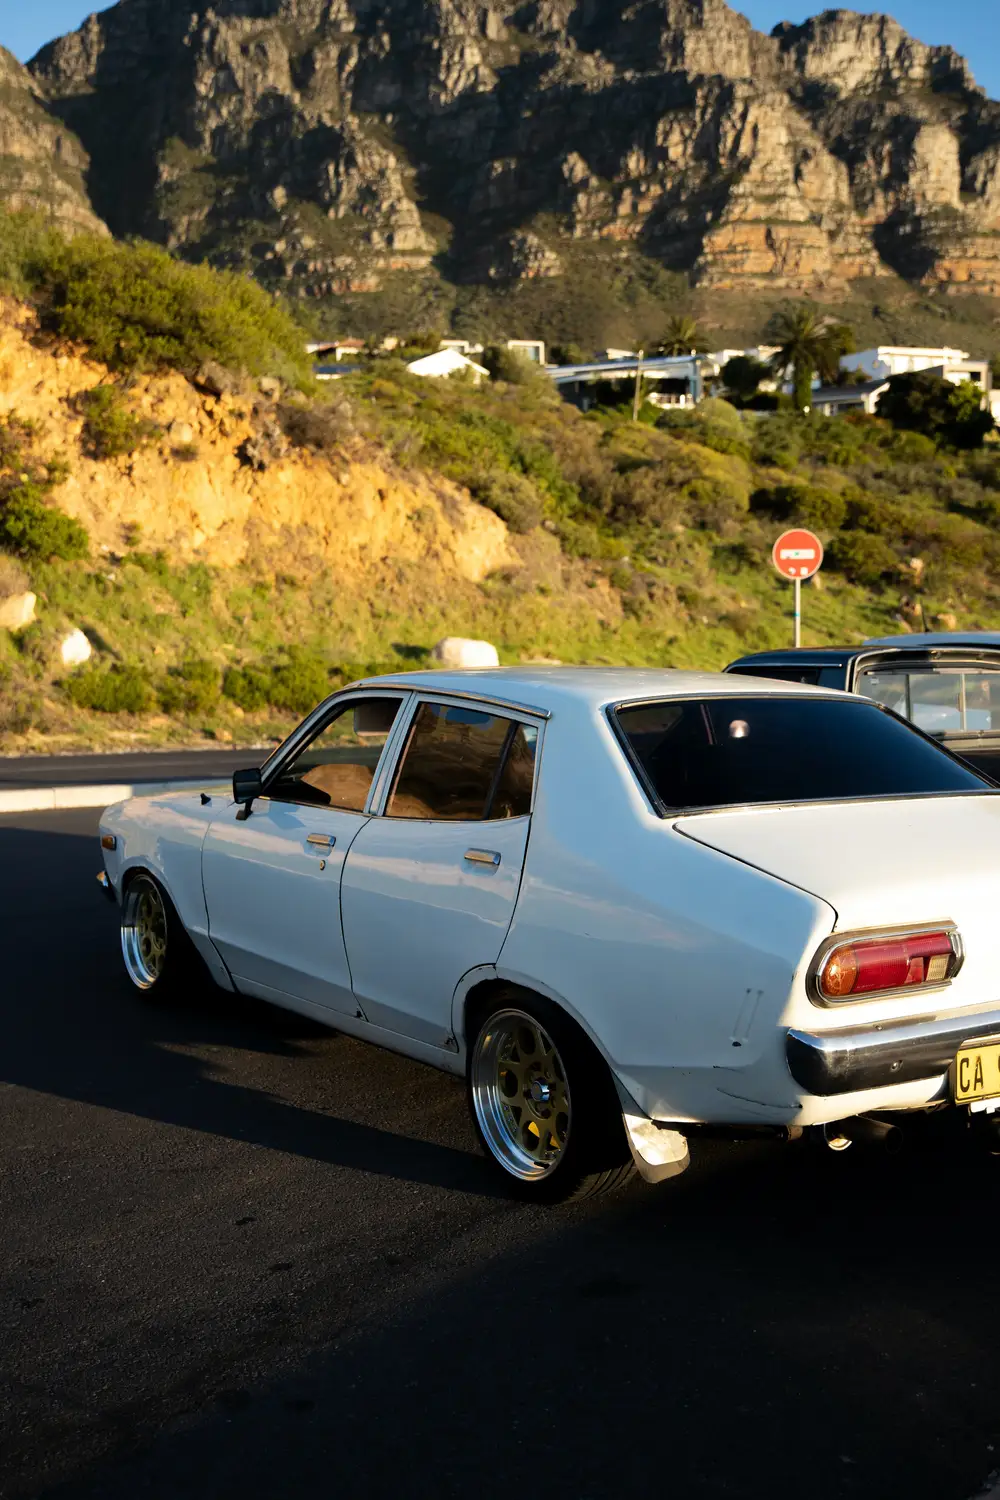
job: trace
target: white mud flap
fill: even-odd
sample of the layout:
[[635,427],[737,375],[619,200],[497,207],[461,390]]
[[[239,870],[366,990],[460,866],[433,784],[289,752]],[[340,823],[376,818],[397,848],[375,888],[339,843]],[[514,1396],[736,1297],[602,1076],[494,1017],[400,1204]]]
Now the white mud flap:
[[615,1084],[622,1106],[624,1123],[631,1152],[639,1173],[647,1182],[658,1183],[682,1173],[691,1163],[686,1135],[678,1131],[661,1127],[641,1113],[636,1103],[615,1077]]

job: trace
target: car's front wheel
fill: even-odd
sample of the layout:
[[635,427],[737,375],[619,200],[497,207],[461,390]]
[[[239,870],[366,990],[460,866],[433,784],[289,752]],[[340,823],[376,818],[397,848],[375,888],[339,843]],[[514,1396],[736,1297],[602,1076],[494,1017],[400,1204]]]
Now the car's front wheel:
[[559,1009],[540,998],[509,987],[492,1005],[476,1027],[469,1054],[468,1083],[470,1109],[477,1134],[491,1164],[502,1173],[510,1189],[523,1198],[552,1202],[594,1195],[619,1186],[633,1175],[635,1167],[625,1134],[620,1106],[607,1065],[588,1039]]
[[121,948],[127,975],[138,990],[168,997],[192,977],[197,964],[197,955],[169,897],[151,874],[139,873],[131,879],[125,890],[121,912]]

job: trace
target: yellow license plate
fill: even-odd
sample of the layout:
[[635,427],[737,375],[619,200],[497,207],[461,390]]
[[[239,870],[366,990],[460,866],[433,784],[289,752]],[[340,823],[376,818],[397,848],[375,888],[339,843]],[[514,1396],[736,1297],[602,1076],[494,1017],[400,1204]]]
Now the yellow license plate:
[[969,1102],[1000,1096],[1000,1041],[966,1046],[956,1054],[953,1073],[953,1093],[956,1102]]

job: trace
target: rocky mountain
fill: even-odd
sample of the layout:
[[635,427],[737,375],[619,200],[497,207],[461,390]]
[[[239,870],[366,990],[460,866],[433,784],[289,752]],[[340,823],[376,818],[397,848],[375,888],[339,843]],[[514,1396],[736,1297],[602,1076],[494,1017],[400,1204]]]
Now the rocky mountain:
[[1000,295],[1000,105],[987,99],[956,52],[913,41],[892,19],[834,10],[766,37],[719,0],[271,0],[123,0],[37,55],[30,68],[52,111],[79,135],[92,159],[88,181],[95,209],[117,233],[143,233],[189,255],[242,265],[303,295],[375,288],[387,271],[422,271],[433,263],[453,280],[496,285],[562,273],[577,241],[616,241],[711,286],[827,289],[855,278],[898,273],[911,280]]
[[106,228],[92,210],[84,183],[89,160],[79,141],[62,122],[48,113],[39,98],[40,90],[30,73],[8,52],[0,46],[0,200],[16,208],[41,209],[66,231],[85,229],[107,233]]

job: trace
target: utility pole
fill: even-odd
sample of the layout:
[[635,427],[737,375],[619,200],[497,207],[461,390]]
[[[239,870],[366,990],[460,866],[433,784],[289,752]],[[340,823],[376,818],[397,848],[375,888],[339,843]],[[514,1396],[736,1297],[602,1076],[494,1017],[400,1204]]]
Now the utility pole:
[[637,358],[636,373],[633,406],[633,422],[638,422],[641,397],[641,375],[642,363],[644,356],[644,350],[639,350]]

